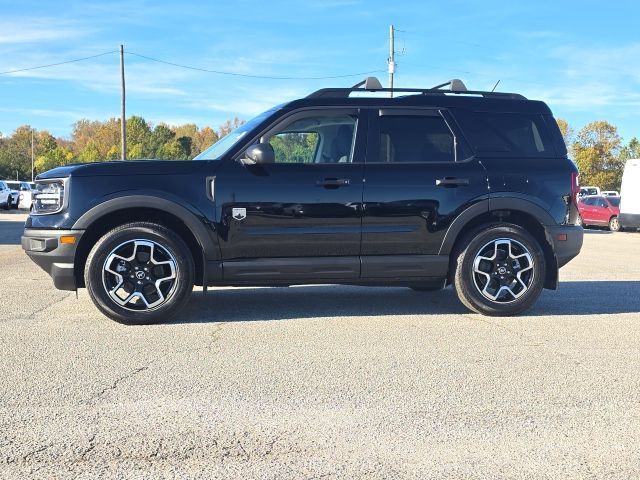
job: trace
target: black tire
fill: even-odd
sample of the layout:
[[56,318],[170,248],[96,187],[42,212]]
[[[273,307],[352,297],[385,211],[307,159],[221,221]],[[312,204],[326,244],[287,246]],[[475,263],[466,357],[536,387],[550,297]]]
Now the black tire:
[[[193,288],[195,267],[191,252],[183,240],[171,230],[161,225],[147,222],[135,222],[119,226],[105,234],[93,247],[87,259],[85,267],[85,284],[92,300],[98,309],[108,317],[120,323],[130,325],[151,324],[169,320],[187,301]],[[118,282],[117,274],[107,271],[112,265],[106,266],[107,260],[116,261],[111,255],[129,247],[133,253],[130,260],[120,276],[118,285],[123,285],[119,290],[113,289],[114,295],[124,301],[121,296],[131,294],[134,298],[124,306],[118,303],[109,294],[107,284],[112,285],[114,281]],[[139,281],[133,277],[142,271],[145,264],[149,276]],[[157,254],[161,256],[158,260],[165,260],[161,266],[153,260]],[[144,251],[150,244],[154,244],[154,250]],[[155,299],[151,302],[152,308],[148,308],[148,299]],[[153,276],[157,271],[157,267],[161,270],[157,277]],[[167,281],[158,279],[167,277]]]
[[614,232],[618,232],[622,230],[621,229],[619,221],[617,216],[613,216],[609,221],[608,227],[610,231]]
[[[454,272],[453,284],[460,301],[469,309],[480,314],[494,316],[510,316],[519,314],[532,306],[539,296],[543,288],[546,271],[545,257],[542,248],[535,238],[522,228],[513,224],[494,224],[481,227],[471,232],[459,243],[452,259]],[[481,253],[490,251],[493,246],[493,256],[506,255],[504,250],[517,253],[527,252],[530,257],[522,257],[522,261],[506,258],[495,262],[487,261]],[[478,264],[478,269],[485,271],[490,264],[491,268],[485,273],[476,273],[474,262],[478,256],[482,257]],[[495,290],[496,301],[485,296],[493,293],[489,290]],[[502,277],[500,271],[504,273],[504,281]],[[515,277],[522,279],[520,283]],[[481,292],[486,291],[486,295]]]

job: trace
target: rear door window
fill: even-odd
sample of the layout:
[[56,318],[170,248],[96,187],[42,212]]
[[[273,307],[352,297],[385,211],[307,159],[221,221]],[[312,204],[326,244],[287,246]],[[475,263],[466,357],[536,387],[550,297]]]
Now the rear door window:
[[418,163],[451,162],[455,161],[455,143],[453,135],[442,117],[438,116],[385,115],[380,117],[380,141],[379,162],[390,163]]
[[479,154],[485,154],[503,156],[540,157],[550,157],[556,155],[556,153],[545,122],[542,115],[532,114],[457,111],[455,115],[473,149]]

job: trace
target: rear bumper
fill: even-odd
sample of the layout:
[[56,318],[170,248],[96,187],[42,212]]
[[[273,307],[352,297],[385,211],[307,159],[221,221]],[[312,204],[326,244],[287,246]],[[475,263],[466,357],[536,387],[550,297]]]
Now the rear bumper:
[[547,237],[553,248],[557,260],[558,268],[562,267],[579,254],[583,243],[583,227],[575,225],[564,225],[560,226],[546,226],[545,228]]
[[618,216],[619,223],[622,228],[640,228],[640,214],[620,213],[619,218]]
[[[73,290],[77,288],[75,276],[74,264],[76,249],[83,232],[82,230],[25,229],[24,233],[21,239],[22,248],[35,263],[50,275],[56,288],[62,290]],[[61,236],[74,236],[77,240],[72,244],[59,242]]]

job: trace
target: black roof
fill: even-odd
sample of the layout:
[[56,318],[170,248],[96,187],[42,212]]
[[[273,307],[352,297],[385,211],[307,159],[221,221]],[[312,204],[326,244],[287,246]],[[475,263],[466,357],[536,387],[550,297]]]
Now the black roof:
[[465,96],[461,95],[451,96],[446,95],[440,96],[426,96],[417,94],[391,98],[375,97],[308,97],[291,101],[281,106],[285,108],[297,108],[309,106],[344,106],[380,108],[397,106],[406,107],[460,108],[477,111],[543,114],[552,114],[545,102],[522,99],[515,99],[507,97],[491,97]]
[[323,88],[312,93],[307,97],[292,101],[281,107],[288,108],[298,108],[308,106],[390,107],[394,106],[411,107],[456,108],[470,109],[476,111],[528,113],[537,114],[552,114],[545,102],[530,100],[516,93],[477,91],[468,91],[462,82],[457,79],[450,82],[460,82],[458,89],[445,90],[441,88],[449,82],[430,89],[408,88],[393,88],[394,97],[350,96],[354,93],[382,93],[392,91],[387,88],[363,88],[364,81],[351,88]]

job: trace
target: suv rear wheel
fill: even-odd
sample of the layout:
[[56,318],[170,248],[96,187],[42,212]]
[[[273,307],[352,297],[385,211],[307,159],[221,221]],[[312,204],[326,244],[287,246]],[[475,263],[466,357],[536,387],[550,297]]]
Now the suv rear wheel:
[[150,324],[167,320],[186,302],[193,287],[194,275],[194,264],[190,251],[182,239],[172,231],[161,225],[144,222],[136,222],[120,226],[105,234],[95,245],[88,256],[85,268],[85,284],[94,303],[105,315],[118,322],[126,324]]
[[613,216],[609,221],[609,222],[608,226],[610,231],[615,232],[617,232],[621,230],[620,224],[617,216]]
[[518,314],[531,307],[538,297],[543,287],[545,275],[545,258],[541,247],[534,237],[522,228],[512,224],[500,224],[481,227],[465,237],[457,254],[453,284],[461,302],[472,311],[486,315],[499,316],[509,316]]

